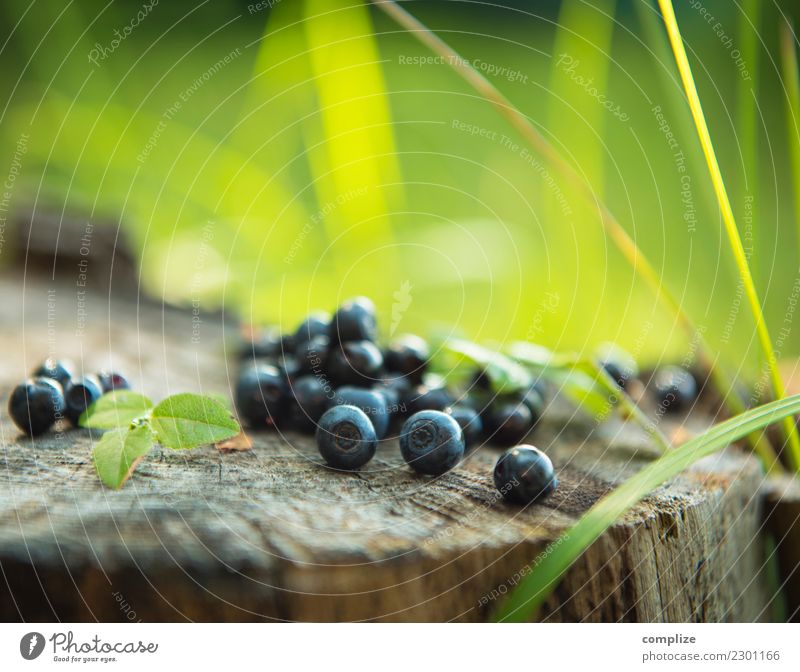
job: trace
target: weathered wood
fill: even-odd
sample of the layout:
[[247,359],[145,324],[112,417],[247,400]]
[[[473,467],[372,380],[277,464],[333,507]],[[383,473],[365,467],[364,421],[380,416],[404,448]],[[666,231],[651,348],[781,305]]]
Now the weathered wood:
[[[613,421],[599,427],[567,417],[554,406],[534,438],[552,456],[562,485],[548,502],[524,510],[500,502],[490,477],[497,449],[480,448],[456,470],[436,480],[415,476],[403,463],[393,441],[381,446],[375,459],[359,474],[339,474],[321,468],[312,440],[296,434],[256,433],[253,451],[222,454],[210,447],[183,453],[158,449],[120,493],[102,488],[90,463],[91,435],[80,429],[32,440],[21,437],[4,416],[0,424],[4,462],[0,478],[0,615],[3,619],[136,620],[483,620],[520,574],[596,500],[647,462],[647,442],[638,429]],[[764,580],[758,464],[750,457],[730,449],[704,461],[646,499],[597,542],[573,568],[546,609],[545,618],[561,621],[747,621],[768,619],[769,596]],[[85,335],[75,335],[72,298],[60,298],[56,341],[58,353],[84,358],[88,370],[111,363],[131,373],[137,387],[156,397],[184,390],[231,393],[224,349],[226,325],[205,315],[199,342],[193,342],[192,315],[92,296]],[[46,287],[28,284],[25,291],[25,331],[18,329],[23,297],[11,298],[0,336],[3,351],[17,356],[4,361],[1,375],[4,405],[11,384],[47,352]]]
[[784,476],[767,481],[764,486],[766,527],[771,534],[778,563],[782,591],[786,601],[786,619],[800,622],[800,481],[794,476]]

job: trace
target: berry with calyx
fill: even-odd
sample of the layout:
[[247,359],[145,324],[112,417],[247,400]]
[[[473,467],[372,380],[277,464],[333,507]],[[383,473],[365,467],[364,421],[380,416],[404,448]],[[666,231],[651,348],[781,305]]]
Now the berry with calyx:
[[514,399],[507,400],[502,398],[495,401],[489,409],[486,415],[487,430],[490,440],[500,445],[507,446],[513,445],[523,440],[534,426],[535,419],[530,409],[524,402]]
[[377,438],[373,425],[363,411],[353,406],[342,405],[330,408],[321,416],[316,433],[317,445],[320,453],[330,467],[343,470],[355,470],[367,463],[376,454]]
[[70,362],[63,360],[59,360],[49,356],[31,375],[32,378],[48,378],[57,381],[65,390],[73,375],[73,367]]
[[385,397],[378,392],[368,389],[351,386],[344,386],[337,389],[333,401],[333,405],[344,405],[355,406],[365,413],[372,423],[378,439],[384,438],[388,431],[390,416]]
[[474,409],[464,404],[456,404],[452,408],[448,409],[450,414],[458,423],[461,427],[464,435],[465,446],[468,448],[473,446],[479,442],[483,433],[483,423],[479,413]]
[[8,407],[9,413],[14,423],[23,431],[31,436],[36,436],[48,431],[64,411],[65,405],[62,386],[56,381],[47,377],[37,377],[25,381],[17,386],[11,394]]
[[425,372],[430,356],[430,350],[428,344],[420,337],[413,335],[405,335],[394,340],[386,349],[384,353],[384,361],[387,372],[406,375],[412,382],[420,383]]
[[332,381],[341,385],[370,385],[376,382],[381,372],[383,364],[383,359],[380,351],[375,344],[369,341],[351,341],[331,346],[327,361],[327,372]]
[[253,428],[275,426],[284,418],[288,403],[287,382],[285,376],[276,366],[262,364],[245,369],[240,376],[236,389],[236,406],[242,419]]
[[354,341],[375,341],[377,337],[377,327],[375,306],[367,297],[357,297],[344,302],[336,312],[331,320],[328,333],[332,343]]
[[493,474],[495,486],[506,500],[513,503],[525,505],[547,497],[554,492],[557,487],[558,483],[551,460],[541,450],[529,445],[520,445],[506,451],[497,461]]
[[100,382],[96,376],[89,375],[83,377],[74,379],[67,387],[64,392],[65,407],[65,415],[73,425],[78,426],[78,422],[81,414],[103,395],[103,390]]
[[698,392],[697,382],[692,374],[687,370],[677,366],[666,366],[656,372],[654,379],[654,391],[657,403],[664,411],[675,412],[689,408],[697,398]]
[[103,394],[117,390],[126,390],[131,388],[129,381],[121,374],[112,371],[102,370],[97,375]]
[[323,312],[313,312],[307,316],[305,320],[298,326],[293,336],[294,344],[296,348],[313,338],[319,336],[328,336],[331,319],[330,314]]
[[400,446],[402,455],[407,464],[419,473],[429,475],[441,475],[456,466],[464,456],[465,448],[463,432],[458,422],[448,414],[437,411],[428,410],[415,413],[404,423],[400,435]]
[[301,429],[310,429],[314,428],[323,414],[332,404],[329,389],[320,379],[312,375],[299,377],[290,384],[290,389],[292,397],[290,416],[294,425]]

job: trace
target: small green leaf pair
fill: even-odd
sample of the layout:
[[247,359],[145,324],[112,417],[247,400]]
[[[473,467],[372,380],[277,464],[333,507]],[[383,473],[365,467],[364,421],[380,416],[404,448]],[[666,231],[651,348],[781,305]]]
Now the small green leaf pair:
[[80,421],[82,427],[107,430],[94,447],[93,456],[96,469],[102,482],[112,489],[120,489],[156,442],[175,450],[190,449],[225,440],[237,435],[241,430],[239,424],[219,401],[205,396],[184,393],[170,396],[157,405],[145,396],[128,390],[119,390],[103,396],[82,414]]

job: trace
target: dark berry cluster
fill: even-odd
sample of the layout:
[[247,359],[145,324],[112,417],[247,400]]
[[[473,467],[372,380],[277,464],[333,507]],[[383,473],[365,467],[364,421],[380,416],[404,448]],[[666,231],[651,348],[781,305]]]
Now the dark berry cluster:
[[382,347],[379,343],[375,306],[368,298],[360,297],[346,301],[331,315],[313,312],[290,334],[267,332],[248,342],[242,350],[243,365],[236,389],[236,403],[241,419],[254,428],[293,429],[304,432],[315,432],[318,448],[326,463],[334,469],[353,470],[362,467],[374,456],[379,440],[397,436],[404,461],[417,473],[436,476],[451,470],[463,459],[466,450],[484,441],[506,447],[515,445],[529,435],[541,415],[545,403],[543,386],[538,384],[519,394],[493,395],[486,375],[478,370],[467,389],[452,389],[429,370],[430,350],[428,343],[417,335],[400,336]]
[[64,361],[48,358],[32,373],[30,378],[17,385],[11,394],[8,407],[10,417],[21,430],[32,436],[44,434],[60,419],[65,418],[76,426],[81,415],[85,410],[105,393],[121,389],[129,389],[129,384],[125,377],[116,372],[102,371],[94,375],[78,376],[74,374],[72,366]]

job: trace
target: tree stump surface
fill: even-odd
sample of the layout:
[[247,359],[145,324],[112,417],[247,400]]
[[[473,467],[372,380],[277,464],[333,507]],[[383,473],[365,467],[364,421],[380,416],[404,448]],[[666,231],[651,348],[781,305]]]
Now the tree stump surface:
[[[197,621],[234,620],[340,621],[365,620],[413,621],[484,620],[555,539],[604,494],[649,462],[651,448],[638,428],[614,419],[598,426],[554,402],[530,440],[548,452],[556,466],[561,487],[549,501],[525,509],[503,503],[492,484],[492,470],[500,449],[481,446],[454,471],[435,479],[417,476],[403,464],[396,441],[383,441],[374,460],[359,473],[341,474],[323,468],[312,438],[294,433],[253,432],[253,450],[223,454],[211,446],[180,453],[157,447],[120,492],[108,491],[98,480],[91,461],[92,433],[72,429],[31,440],[18,432],[4,412],[10,389],[48,353],[72,358],[88,372],[108,365],[129,375],[135,387],[156,399],[181,391],[230,394],[237,372],[224,347],[236,333],[221,317],[203,315],[200,329],[193,314],[102,294],[84,297],[85,324],[76,325],[76,292],[58,290],[49,311],[47,284],[28,281],[24,288],[6,278],[0,288],[6,307],[0,324],[3,464],[0,480],[0,615],[4,620]],[[732,447],[704,460],[639,503],[573,566],[541,615],[551,621],[753,621],[770,619],[770,596],[764,567],[762,475],[756,460]],[[663,420],[666,432],[697,432],[710,423],[711,417]]]

